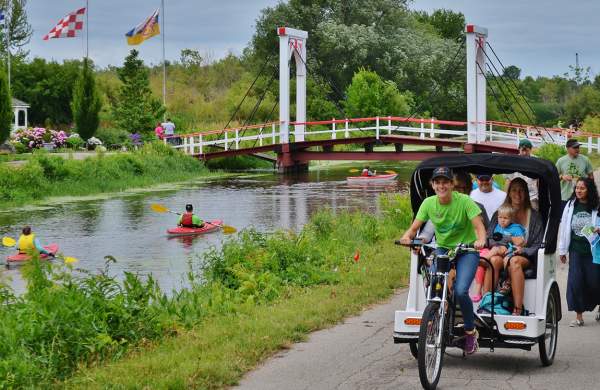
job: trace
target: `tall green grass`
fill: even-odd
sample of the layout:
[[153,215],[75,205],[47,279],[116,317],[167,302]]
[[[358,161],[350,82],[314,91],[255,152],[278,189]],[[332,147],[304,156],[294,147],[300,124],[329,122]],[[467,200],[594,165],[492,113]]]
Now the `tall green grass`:
[[[281,231],[267,234],[248,229],[225,242],[220,249],[214,248],[190,263],[189,287],[166,296],[151,277],[142,278],[127,272],[122,283],[110,277],[108,267],[98,274],[74,273],[64,266],[32,261],[24,271],[28,291],[19,297],[6,287],[0,288],[0,374],[0,388],[45,387],[69,377],[77,370],[88,366],[99,367],[97,371],[86,371],[66,384],[73,387],[175,387],[188,386],[215,387],[234,383],[242,374],[278,348],[302,338],[307,332],[336,322],[365,305],[385,296],[402,283],[408,269],[407,257],[396,257],[401,251],[393,247],[392,240],[409,222],[410,211],[406,197],[392,196],[382,200],[383,216],[376,216],[358,213],[334,213],[326,210],[316,213],[300,233]],[[194,350],[194,362],[203,361],[201,369],[177,348],[167,347],[182,342]],[[151,368],[158,364],[177,367],[178,375],[165,377]],[[131,355],[129,351],[138,351],[148,362],[144,365]],[[131,363],[135,359],[136,370],[114,368],[114,364],[124,367]],[[262,317],[269,312],[282,322],[274,322]],[[357,251],[361,254],[357,261],[353,258]],[[160,351],[163,345],[167,348],[164,356]],[[207,334],[214,342],[206,344]],[[258,327],[248,334],[248,327]],[[190,344],[189,337],[195,339],[196,344]],[[129,357],[118,363],[124,354]]]
[[34,154],[23,167],[0,165],[0,207],[20,205],[52,196],[79,196],[105,192],[116,191],[158,183],[184,180],[209,173],[203,164],[194,158],[186,156],[160,143],[148,144],[136,151],[111,155],[100,154],[83,160],[65,159],[47,154]]

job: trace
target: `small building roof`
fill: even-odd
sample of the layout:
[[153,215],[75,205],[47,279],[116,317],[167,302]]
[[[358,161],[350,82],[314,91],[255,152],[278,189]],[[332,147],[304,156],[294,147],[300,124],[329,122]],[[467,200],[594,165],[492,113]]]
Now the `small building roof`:
[[12,106],[14,107],[29,108],[30,106],[30,105],[18,99],[14,98],[12,98]]

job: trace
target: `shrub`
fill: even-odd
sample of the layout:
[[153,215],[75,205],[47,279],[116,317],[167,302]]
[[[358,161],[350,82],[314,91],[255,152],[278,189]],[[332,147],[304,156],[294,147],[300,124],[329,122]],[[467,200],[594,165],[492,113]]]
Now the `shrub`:
[[0,144],[4,143],[9,137],[12,129],[13,119],[12,100],[7,78],[4,68],[0,70]]
[[71,105],[76,129],[83,139],[87,139],[93,136],[97,130],[99,125],[99,114],[102,105],[99,94],[96,88],[95,77],[89,60],[85,58],[83,63],[83,67],[80,75],[75,84],[73,92],[73,98]]
[[566,150],[565,147],[554,144],[550,144],[546,143],[540,147],[535,150],[534,153],[537,157],[545,159],[555,164],[558,159],[562,156],[566,154]]

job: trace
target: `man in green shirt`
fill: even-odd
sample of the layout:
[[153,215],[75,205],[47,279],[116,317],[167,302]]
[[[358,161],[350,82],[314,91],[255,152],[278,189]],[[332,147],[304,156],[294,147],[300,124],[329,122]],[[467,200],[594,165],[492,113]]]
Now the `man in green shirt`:
[[[430,219],[434,225],[438,253],[444,253],[460,244],[474,244],[476,249],[484,248],[486,241],[486,232],[480,215],[481,210],[469,196],[453,191],[452,173],[448,167],[438,167],[433,172],[431,183],[436,195],[426,198],[421,205],[411,226],[404,234],[400,241],[405,245],[409,245],[420,229]],[[462,311],[466,336],[464,349],[467,354],[473,354],[478,348],[477,340],[478,335],[474,325],[473,305],[468,293],[479,263],[479,254],[471,252],[460,254],[456,262],[456,280],[454,284],[454,293]]]
[[179,220],[178,225],[182,227],[193,228],[200,228],[204,226],[203,222],[197,215],[193,214],[193,206],[190,204],[186,204],[186,212],[182,214]]
[[556,165],[559,174],[561,189],[562,208],[573,194],[575,184],[579,177],[588,177],[593,179],[593,169],[588,157],[580,154],[580,148],[581,144],[575,139],[569,139],[566,144],[567,155],[563,156],[557,160]]

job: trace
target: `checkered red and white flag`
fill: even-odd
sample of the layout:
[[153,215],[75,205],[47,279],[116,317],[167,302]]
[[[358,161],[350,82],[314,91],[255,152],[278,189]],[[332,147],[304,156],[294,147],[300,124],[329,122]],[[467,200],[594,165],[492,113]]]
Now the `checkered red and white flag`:
[[77,31],[83,30],[83,15],[85,14],[86,8],[82,8],[78,10],[70,13],[60,20],[56,26],[46,35],[43,38],[43,40],[47,40],[53,38],[69,38],[76,37]]

